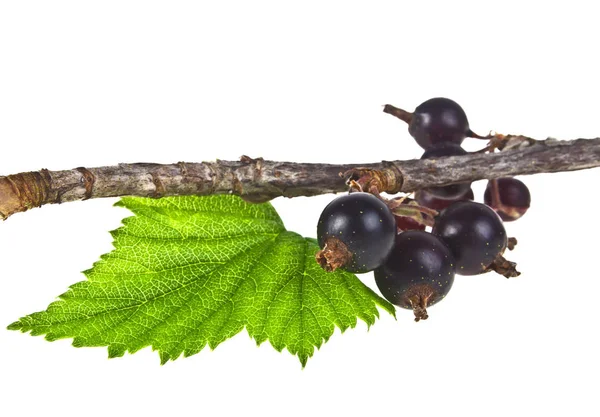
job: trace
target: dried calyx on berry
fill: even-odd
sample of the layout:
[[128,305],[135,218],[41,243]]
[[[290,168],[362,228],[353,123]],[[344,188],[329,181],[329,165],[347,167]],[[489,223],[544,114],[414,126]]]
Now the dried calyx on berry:
[[317,236],[319,245],[321,249],[316,255],[317,262],[326,270],[331,271],[340,268],[349,272],[360,273],[368,272],[382,265],[392,250],[397,230],[395,217],[385,203],[373,195],[362,192],[355,192],[350,194],[336,198],[325,208],[320,217],[317,228]]

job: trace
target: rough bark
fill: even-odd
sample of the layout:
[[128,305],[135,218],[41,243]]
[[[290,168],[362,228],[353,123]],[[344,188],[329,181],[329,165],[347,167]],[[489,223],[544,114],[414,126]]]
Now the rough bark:
[[15,213],[48,204],[105,197],[128,196],[158,197],[180,195],[202,195],[232,193],[254,202],[264,202],[279,196],[292,197],[341,192],[349,189],[342,174],[349,171],[360,172],[362,168],[376,175],[380,192],[411,192],[427,187],[510,176],[578,170],[600,166],[600,138],[560,141],[552,139],[537,141],[521,136],[503,137],[503,152],[487,153],[474,153],[462,156],[423,160],[385,161],[378,163],[343,165],[269,161],[244,157],[239,161],[223,161],[196,163],[156,164],[140,163],[94,168],[79,168],[61,171],[43,170],[0,177],[0,216],[4,219]]

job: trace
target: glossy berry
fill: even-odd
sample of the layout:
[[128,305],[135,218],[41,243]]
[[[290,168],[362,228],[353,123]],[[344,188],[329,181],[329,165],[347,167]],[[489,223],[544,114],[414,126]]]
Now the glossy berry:
[[444,298],[452,286],[455,273],[454,258],[450,250],[438,237],[423,231],[406,231],[397,236],[394,248],[384,265],[378,268],[374,272],[376,283],[382,295],[390,302],[400,307],[414,310],[416,321],[428,318],[427,308]]
[[[432,187],[425,189],[434,196],[441,199],[455,200],[465,195],[469,191],[471,184],[469,183],[460,183],[439,187]],[[421,158],[422,159],[435,159],[450,156],[458,156],[465,155],[468,153],[458,145],[450,143],[442,146],[436,146],[425,151]]]
[[416,192],[414,197],[416,202],[420,205],[426,207],[439,211],[440,211],[446,208],[456,201],[470,200],[474,200],[474,193],[470,187],[469,190],[463,195],[457,198],[453,199],[442,199],[437,197],[431,193],[426,190],[420,190]]
[[458,145],[470,134],[469,124],[465,112],[457,103],[450,99],[438,97],[426,101],[419,105],[412,114],[412,118],[409,124],[409,133],[423,149],[429,149],[440,144],[451,143]]
[[494,202],[493,193],[493,181],[489,181],[484,194],[484,200],[485,204],[493,208],[499,214],[503,221],[513,221],[523,216],[530,206],[531,200],[531,195],[526,185],[522,182],[514,178],[501,178],[494,181],[497,185],[498,198]]
[[317,253],[317,260],[325,270],[334,270],[339,267],[349,272],[362,273],[367,272],[381,266],[393,248],[397,228],[394,216],[386,204],[371,194],[360,192],[356,192],[336,198],[325,208],[320,217],[317,228],[317,234],[319,245],[322,250]]
[[440,237],[452,251],[456,261],[456,273],[462,275],[475,275],[483,272],[493,263],[497,256],[503,253],[507,245],[507,235],[501,219],[491,208],[486,205],[469,201],[458,201],[448,207],[436,218],[432,233]]

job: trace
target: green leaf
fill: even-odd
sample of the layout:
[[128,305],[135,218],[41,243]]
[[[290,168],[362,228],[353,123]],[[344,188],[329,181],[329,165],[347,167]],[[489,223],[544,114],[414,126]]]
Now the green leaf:
[[344,272],[325,273],[313,258],[318,248],[316,241],[287,231],[271,204],[250,204],[235,196],[211,196],[206,197],[176,197],[157,199],[127,197],[116,203],[133,211],[134,215],[123,220],[124,226],[112,232],[115,250],[105,255],[85,273],[87,280],[75,284],[45,311],[29,315],[10,325],[10,329],[46,336],[47,341],[72,337],[74,346],[108,346],[109,357],[117,357],[150,346],[159,352],[162,363],[198,353],[206,346],[213,348],[245,328],[258,344],[267,340],[279,351],[285,348],[300,359],[302,366],[318,347],[332,335],[336,325],[343,331],[356,325],[357,316],[371,326],[378,315],[377,305],[394,315],[394,307],[378,296],[352,274]]

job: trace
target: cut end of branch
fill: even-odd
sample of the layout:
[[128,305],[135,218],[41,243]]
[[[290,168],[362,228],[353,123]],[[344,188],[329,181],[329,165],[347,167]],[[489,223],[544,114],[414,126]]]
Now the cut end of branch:
[[43,170],[36,172],[28,172],[0,177],[0,218],[4,220],[15,213],[22,212],[34,207],[38,207],[47,202],[48,194],[51,187],[51,179],[48,170]]
[[347,246],[338,239],[334,237],[326,239],[323,249],[322,249],[316,253],[315,257],[320,266],[326,271],[330,272],[349,264],[352,260],[352,253],[348,250]]

